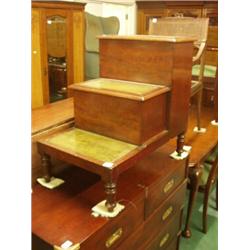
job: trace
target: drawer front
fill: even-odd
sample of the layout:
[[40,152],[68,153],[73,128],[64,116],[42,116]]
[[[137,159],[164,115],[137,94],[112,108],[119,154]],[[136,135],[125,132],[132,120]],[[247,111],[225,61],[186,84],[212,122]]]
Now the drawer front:
[[81,250],[91,249],[100,250],[105,250],[116,249],[121,243],[143,223],[143,219],[142,212],[144,206],[143,199],[138,202],[134,202],[131,206],[128,203],[126,206],[126,210],[117,217],[111,219],[107,226],[98,231],[97,233],[81,244]]
[[168,200],[157,209],[154,214],[147,219],[143,226],[142,226],[134,233],[121,245],[120,249],[145,249],[141,244],[146,243],[153,241],[151,240],[158,235],[160,231],[164,230],[170,223],[174,219],[178,227],[180,226],[179,223],[180,212],[183,206],[186,188],[186,180],[183,184],[178,187],[176,191],[170,196]]
[[149,187],[148,186],[147,198],[146,196],[145,207],[145,218],[147,218],[167,197],[175,190],[177,186],[183,182],[185,178],[185,173],[186,163],[185,159],[180,161],[176,161],[176,167],[174,171],[169,175],[167,175],[160,179],[156,184]]
[[168,249],[168,247],[172,245],[169,244],[171,243],[178,237],[179,227],[179,221],[181,217],[181,211],[179,211],[172,219],[167,225],[167,227],[163,229],[162,230],[155,238],[155,239],[151,241],[149,245],[144,249],[146,250],[157,250]]
[[177,237],[176,237],[172,240],[167,248],[164,249],[168,250],[177,250],[178,248],[177,249],[179,242],[180,236],[179,236]]
[[147,225],[148,229],[153,236],[154,228],[158,229],[156,231],[156,233],[161,230],[165,225],[169,223],[169,222],[175,215],[179,213],[179,211],[183,208],[184,204],[186,189],[187,181],[185,180],[176,190],[176,191],[172,193],[166,201],[155,211],[153,215],[149,217]]

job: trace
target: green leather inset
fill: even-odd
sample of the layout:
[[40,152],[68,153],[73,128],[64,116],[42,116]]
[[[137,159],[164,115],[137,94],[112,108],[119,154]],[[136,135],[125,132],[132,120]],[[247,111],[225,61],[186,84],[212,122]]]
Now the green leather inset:
[[48,139],[47,142],[53,146],[53,145],[62,149],[69,150],[72,152],[87,158],[95,159],[99,161],[106,162],[114,162],[127,154],[136,148],[138,146],[117,140],[104,136],[94,133],[79,129],[73,128],[74,129],[58,134],[53,137]]
[[89,81],[83,83],[82,86],[88,87],[101,90],[108,90],[117,92],[133,94],[142,96],[152,92],[153,91],[161,88],[161,86],[157,85],[148,84],[131,82],[127,81],[113,80],[111,79],[100,78]]

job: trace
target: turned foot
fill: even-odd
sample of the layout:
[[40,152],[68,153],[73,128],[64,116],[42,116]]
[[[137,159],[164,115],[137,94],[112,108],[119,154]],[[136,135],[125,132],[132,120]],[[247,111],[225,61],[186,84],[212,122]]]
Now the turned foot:
[[43,171],[44,171],[44,176],[43,176],[46,182],[50,182],[51,178],[51,165],[50,156],[46,154],[43,154],[41,158]]
[[182,156],[180,155],[184,152],[183,148],[185,139],[185,135],[186,134],[182,133],[178,135],[177,138],[177,146],[176,151],[178,154],[178,156]]
[[106,206],[108,211],[110,212],[114,212],[113,211],[116,205],[116,183],[112,182],[108,182],[106,183],[105,184],[105,192],[107,196],[106,197],[106,201],[105,206]]
[[183,230],[182,235],[182,236],[186,238],[190,238],[192,235],[190,229],[185,229],[187,230]]
[[198,166],[190,168],[189,169],[190,186],[190,190],[189,199],[187,213],[185,227],[182,233],[183,236],[187,238],[191,238],[190,221],[191,217],[193,208],[197,193],[199,185],[200,178],[202,173],[202,170],[199,165]]

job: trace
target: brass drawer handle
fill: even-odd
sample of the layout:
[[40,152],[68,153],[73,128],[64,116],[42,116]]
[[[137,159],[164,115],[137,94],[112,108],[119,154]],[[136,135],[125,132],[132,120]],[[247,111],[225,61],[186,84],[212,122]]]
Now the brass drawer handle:
[[164,213],[162,216],[162,220],[165,221],[173,211],[173,207],[171,205]]
[[111,247],[122,235],[123,232],[122,228],[120,228],[117,230],[107,239],[105,244],[107,248]]
[[170,235],[168,232],[161,240],[159,246],[160,248],[164,246],[168,240]]
[[164,187],[163,191],[165,192],[163,193],[167,193],[173,186],[175,181],[173,180],[175,179],[171,179]]

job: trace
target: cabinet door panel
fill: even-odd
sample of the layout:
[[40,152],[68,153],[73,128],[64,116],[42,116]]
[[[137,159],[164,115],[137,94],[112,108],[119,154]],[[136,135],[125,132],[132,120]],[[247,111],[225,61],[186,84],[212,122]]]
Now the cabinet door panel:
[[41,61],[40,40],[40,27],[39,23],[40,15],[40,11],[38,10],[32,10],[32,108],[35,108],[40,107],[44,105],[43,91],[42,78],[42,69]]
[[201,17],[202,13],[202,9],[198,8],[170,8],[166,11],[168,17],[169,16],[178,16],[195,17]]
[[85,27],[84,22],[84,9],[85,3],[80,3],[45,1],[32,1],[32,108],[40,107],[46,104],[69,97],[67,87],[75,82],[80,82],[84,80],[84,31]]

